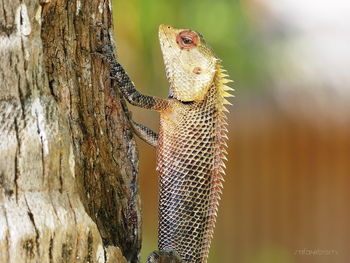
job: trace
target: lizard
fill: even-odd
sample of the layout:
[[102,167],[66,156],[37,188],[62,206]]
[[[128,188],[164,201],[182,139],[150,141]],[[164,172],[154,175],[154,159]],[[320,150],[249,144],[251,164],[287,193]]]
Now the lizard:
[[216,56],[201,34],[193,30],[176,28],[168,25],[159,25],[159,37],[167,78],[170,84],[169,97],[165,99],[142,94],[137,90],[122,66],[118,63],[112,50],[105,50],[105,55],[110,65],[110,77],[115,80],[123,96],[133,105],[158,111],[160,115],[160,123],[159,134],[146,127],[131,120],[134,132],[142,139],[151,145],[157,147],[157,170],[159,177],[160,188],[159,193],[158,251],[152,252],[146,262],[170,262],[203,263],[207,262],[210,245],[213,235],[222,187],[226,157],[227,121],[225,104],[231,104],[225,97],[234,97],[229,93],[233,89],[225,84],[231,82],[221,64],[221,60]]

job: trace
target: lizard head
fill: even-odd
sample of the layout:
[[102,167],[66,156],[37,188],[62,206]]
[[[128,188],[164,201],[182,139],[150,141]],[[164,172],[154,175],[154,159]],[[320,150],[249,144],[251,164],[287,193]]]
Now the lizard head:
[[165,65],[167,78],[170,84],[170,95],[175,98],[182,101],[196,101],[203,100],[213,80],[218,60],[210,47],[206,43],[203,38],[199,33],[192,30],[175,28],[168,25],[161,25],[159,28],[159,37]]

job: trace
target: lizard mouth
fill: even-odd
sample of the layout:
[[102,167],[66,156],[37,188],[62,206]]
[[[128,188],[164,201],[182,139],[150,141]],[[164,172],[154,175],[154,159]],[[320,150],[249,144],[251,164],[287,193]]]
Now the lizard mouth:
[[173,33],[174,27],[173,27],[169,25],[163,24],[159,26],[159,40],[161,48],[163,60],[164,62],[166,74],[167,79],[170,85],[169,93],[169,97],[170,96],[174,98],[174,91],[173,93],[171,74],[169,58],[170,53],[172,53],[171,46],[171,36]]
[[168,25],[163,24],[159,26],[159,32],[158,30],[159,36],[159,38],[162,50],[164,56],[164,52],[163,47],[168,44],[169,46],[170,44],[170,39],[171,33],[173,30],[175,28],[169,25]]

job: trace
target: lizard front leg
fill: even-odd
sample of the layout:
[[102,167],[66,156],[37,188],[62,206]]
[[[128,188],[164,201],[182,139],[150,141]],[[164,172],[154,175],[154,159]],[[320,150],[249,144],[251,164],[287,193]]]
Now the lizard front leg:
[[169,100],[152,96],[142,94],[137,90],[127,74],[123,68],[118,62],[115,58],[112,46],[103,46],[103,51],[106,58],[110,64],[110,77],[116,81],[123,95],[130,104],[140,107],[154,110],[158,111],[162,111],[167,109],[169,105]]
[[141,139],[145,142],[154,147],[157,147],[158,143],[158,134],[149,128],[141,124],[136,122],[132,119],[132,115],[130,111],[128,111],[126,115],[127,118],[131,126],[133,133],[134,133]]
[[[111,45],[103,47],[103,50],[111,68],[110,73],[110,77],[116,81],[123,95],[130,104],[141,107],[154,110],[161,111],[166,109],[169,105],[169,100],[147,95],[142,94],[137,91],[133,83],[121,65],[117,61],[115,58],[112,46]],[[143,140],[150,145],[155,147],[157,146],[158,136],[155,132],[148,128],[142,125],[135,122],[130,118],[130,122],[135,133]]]
[[130,120],[134,133],[141,139],[152,146],[156,147],[158,143],[158,134],[149,128],[132,120]]
[[[170,101],[166,99],[159,98],[142,94],[137,91],[133,83],[121,65],[117,61],[115,58],[112,46],[108,46],[103,48],[103,50],[111,68],[110,73],[110,77],[116,81],[123,95],[130,104],[141,107],[155,110],[160,111],[164,111],[169,107]],[[147,259],[147,263],[180,263],[182,262],[178,254],[174,251],[161,250],[152,252]],[[135,133],[142,139],[148,143],[153,146],[157,146],[158,142],[158,136],[155,132],[148,128],[142,125],[135,122],[129,117],[130,122]]]

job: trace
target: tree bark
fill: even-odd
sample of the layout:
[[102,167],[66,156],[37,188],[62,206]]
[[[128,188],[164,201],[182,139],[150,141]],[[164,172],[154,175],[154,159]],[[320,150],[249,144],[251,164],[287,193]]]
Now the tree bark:
[[113,32],[110,1],[28,0],[0,0],[0,189],[0,262],[138,262],[140,246],[140,200],[138,190],[138,155],[127,119],[126,109],[108,76],[108,64],[95,52],[99,45],[112,40],[112,33],[107,35],[102,32]]

